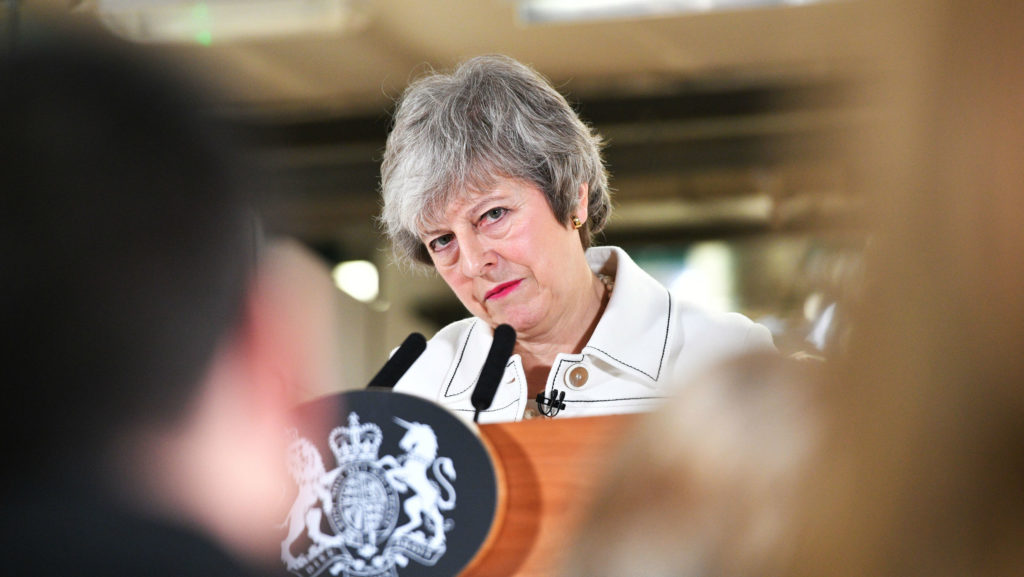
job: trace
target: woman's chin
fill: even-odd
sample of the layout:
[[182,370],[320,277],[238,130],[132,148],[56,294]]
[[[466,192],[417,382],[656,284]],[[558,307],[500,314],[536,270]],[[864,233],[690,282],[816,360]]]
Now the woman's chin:
[[508,324],[521,336],[541,325],[549,315],[548,307],[538,307],[536,302],[516,302],[512,299],[506,299],[489,304],[485,309],[486,316],[477,315],[488,322],[492,329],[501,324]]
[[514,320],[508,319],[504,317],[499,317],[493,316],[486,319],[488,323],[492,330],[497,328],[499,325],[506,324],[510,326],[518,332],[519,332],[519,327],[518,323]]
[[492,329],[501,324],[506,324],[512,327],[520,338],[538,325],[538,319],[532,315],[503,315],[491,322]]

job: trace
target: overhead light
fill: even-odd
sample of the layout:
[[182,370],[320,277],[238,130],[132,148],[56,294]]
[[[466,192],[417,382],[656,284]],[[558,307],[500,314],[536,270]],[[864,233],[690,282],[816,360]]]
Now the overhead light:
[[376,266],[371,262],[362,260],[340,262],[332,271],[332,276],[336,286],[345,293],[362,302],[373,302],[379,294],[379,275]]
[[100,19],[111,30],[134,41],[145,42],[188,43],[206,45],[250,38],[259,38],[316,33],[332,33],[360,27],[367,21],[366,0],[206,0],[202,1],[166,0],[98,0],[97,7]]
[[778,6],[792,6],[823,2],[833,0],[519,0],[519,17],[526,23],[556,23],[666,16],[681,14]]
[[669,290],[684,301],[696,304],[707,309],[722,312],[736,309],[733,299],[735,281],[732,252],[726,243],[718,241],[709,241],[696,244],[687,254],[684,267],[669,284]]

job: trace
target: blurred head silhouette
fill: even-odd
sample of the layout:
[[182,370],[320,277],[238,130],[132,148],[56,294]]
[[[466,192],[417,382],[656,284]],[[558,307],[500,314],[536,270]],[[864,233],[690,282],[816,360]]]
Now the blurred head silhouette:
[[816,455],[823,436],[820,415],[820,364],[803,363],[773,355],[750,356],[706,372],[627,433],[625,443],[614,452],[608,475],[589,510],[567,558],[563,576],[596,577],[631,575],[658,577],[729,575],[774,575],[773,571],[761,572],[787,553],[793,520],[790,512],[800,501],[799,485]]
[[836,364],[836,387],[829,394],[830,434],[822,459],[804,493],[805,522],[790,574],[875,575],[1017,575],[1024,563],[1024,411],[1024,207],[1024,71],[1016,64],[1023,55],[1024,5],[1018,2],[975,3],[964,0],[925,2],[906,0],[878,8],[889,37],[876,124],[860,146],[863,159],[871,171],[869,196],[879,228],[866,259],[868,282],[860,308],[853,311],[848,355]]
[[[210,105],[203,91],[141,53],[141,48],[72,29],[52,28],[49,34],[25,37],[0,63],[0,157],[4,161],[0,235],[2,344],[7,362],[3,408],[5,535],[18,535],[8,554],[37,555],[36,569],[62,564],[78,574],[116,574],[136,569],[177,574],[221,572],[185,555],[170,555],[182,541],[155,537],[166,533],[134,520],[135,516],[197,530],[240,557],[261,551],[269,529],[282,518],[274,508],[284,479],[283,437],[290,401],[277,375],[286,362],[268,345],[276,316],[262,312],[276,301],[265,297],[259,263],[258,226],[246,199],[259,180],[229,131],[209,117]],[[159,570],[145,555],[163,549],[173,562]],[[87,527],[75,527],[81,516],[94,519]],[[53,547],[64,553],[39,554]]]
[[[653,493],[652,501],[630,509],[602,499],[596,511],[615,514],[586,527],[567,575],[622,575],[630,562],[653,569],[645,575],[788,575],[792,577],[1017,576],[1024,565],[1024,260],[1024,106],[1024,71],[1021,67],[1024,5],[1019,2],[974,3],[963,0],[873,2],[870,7],[885,37],[871,84],[860,87],[876,97],[872,120],[856,144],[858,162],[863,163],[875,230],[865,261],[864,297],[852,308],[848,344],[815,379],[813,411],[802,409],[790,386],[780,387],[776,371],[728,369],[725,387],[718,376],[690,388],[635,437],[658,445],[644,453],[652,458],[616,470],[605,497],[648,491],[645,480],[674,479],[677,489]],[[778,439],[800,440],[778,432],[801,432],[811,443],[801,459],[778,462]],[[701,414],[705,426],[681,436],[670,424],[693,418]],[[731,446],[713,442],[739,422],[746,423]],[[702,414],[709,388],[717,388],[721,403]],[[748,382],[744,396],[734,396],[736,376]],[[633,527],[649,531],[637,540],[629,538]],[[711,488],[694,498],[693,486]],[[715,472],[714,485],[699,483]]]

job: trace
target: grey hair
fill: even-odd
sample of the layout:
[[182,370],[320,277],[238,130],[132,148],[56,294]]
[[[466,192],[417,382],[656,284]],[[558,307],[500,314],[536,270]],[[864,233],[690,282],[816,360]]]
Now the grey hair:
[[584,249],[590,246],[593,235],[603,230],[612,209],[606,168],[601,156],[602,138],[579,118],[563,96],[541,75],[529,67],[502,55],[488,55],[469,59],[449,74],[434,73],[414,81],[405,91],[397,105],[382,164],[381,188],[383,203],[381,221],[399,262],[432,263],[418,232],[440,219],[446,207],[457,195],[469,191],[486,191],[503,178],[519,179],[536,185],[545,195],[558,222],[568,224],[577,205],[578,188],[585,182],[589,187],[588,218],[580,233]]

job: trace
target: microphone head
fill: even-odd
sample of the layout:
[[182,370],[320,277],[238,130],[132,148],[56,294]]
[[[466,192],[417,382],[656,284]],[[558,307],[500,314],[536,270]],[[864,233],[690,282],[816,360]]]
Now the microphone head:
[[409,334],[400,346],[400,349],[408,349],[409,354],[414,354],[418,357],[425,350],[427,342],[426,338],[420,333],[414,332]]
[[424,351],[426,347],[426,339],[422,334],[415,332],[408,336],[375,376],[371,380],[367,388],[393,388],[401,378]]
[[495,328],[492,346],[489,354],[496,354],[505,357],[505,360],[510,357],[515,344],[516,336],[516,332],[513,327],[507,324],[500,324]]
[[500,324],[494,331],[493,340],[476,385],[471,397],[471,403],[476,411],[483,411],[490,407],[501,381],[506,365],[513,351],[516,338],[516,331],[509,324]]

